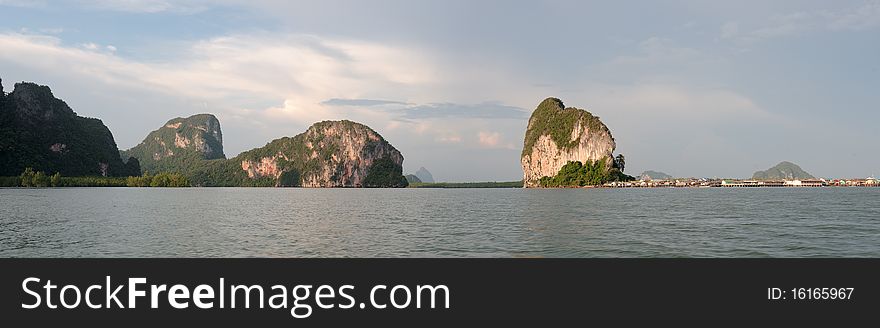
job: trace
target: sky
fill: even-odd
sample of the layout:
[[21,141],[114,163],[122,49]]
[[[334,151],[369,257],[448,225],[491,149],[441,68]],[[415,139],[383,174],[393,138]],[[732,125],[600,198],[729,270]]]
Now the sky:
[[649,169],[693,177],[745,177],[783,161],[792,161],[814,175],[825,177],[866,177],[880,172],[880,1],[458,1],[446,1],[93,0],[0,0],[0,77],[7,92],[20,80],[48,85],[80,115],[101,118],[111,130],[121,150],[130,148],[171,118],[208,112],[220,118],[227,157],[264,145],[272,139],[299,134],[316,121],[346,118],[372,127],[403,153],[406,174],[425,166],[440,181],[508,181],[521,179],[520,153],[529,114],[546,97],[558,97],[568,106],[587,109],[608,125],[627,160],[626,172],[633,175]]

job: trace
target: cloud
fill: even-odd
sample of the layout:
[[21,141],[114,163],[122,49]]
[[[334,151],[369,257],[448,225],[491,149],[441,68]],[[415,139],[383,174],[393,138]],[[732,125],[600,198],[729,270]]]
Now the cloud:
[[335,106],[361,106],[366,107],[384,105],[405,105],[405,102],[384,100],[364,99],[351,99],[333,98],[321,102],[322,105]]
[[459,143],[463,140],[460,136],[456,135],[447,135],[445,136],[439,136],[434,139],[437,141],[443,143]]
[[[229,137],[231,143],[226,147],[230,153],[261,145],[265,139],[298,133],[314,122],[333,119],[351,119],[380,129],[401,115],[370,107],[332,106],[321,103],[328,99],[339,99],[329,104],[354,103],[343,99],[366,99],[363,94],[391,95],[419,100],[419,95],[408,97],[406,89],[430,89],[435,65],[417,50],[403,46],[302,35],[259,33],[248,35],[230,35],[196,41],[176,48],[162,49],[163,54],[171,54],[163,60],[145,56],[143,60],[116,55],[111,46],[94,43],[68,45],[58,36],[0,32],[0,70],[8,80],[17,76],[51,86],[69,101],[75,99],[63,94],[99,94],[108,101],[98,104],[99,112],[91,112],[112,124],[112,115],[117,115],[121,125],[129,128],[114,132],[119,144],[127,146],[143,138],[142,126],[125,121],[125,111],[131,111],[130,115],[160,121],[190,113],[209,111],[220,116],[227,134],[234,134],[236,128],[258,129],[258,135],[252,132],[240,137]],[[139,108],[131,99],[154,99],[167,107],[160,109]],[[416,133],[407,128],[398,128],[401,134]]]
[[287,114],[292,121],[300,117],[320,116],[329,111],[321,104],[324,99],[340,99],[329,103],[346,103],[344,94],[357,92],[383,94],[411,84],[425,84],[431,81],[427,67],[432,67],[417,52],[405,48],[354,41],[326,39],[313,36],[251,35],[247,36],[233,35],[199,41],[179,51],[173,60],[165,62],[143,62],[119,57],[100,51],[105,49],[112,53],[115,47],[86,43],[79,48],[65,46],[58,37],[6,33],[0,35],[0,45],[4,50],[0,55],[5,61],[42,70],[55,70],[70,75],[77,75],[111,84],[153,89],[172,95],[200,99],[223,100],[232,107],[249,108],[261,107],[266,103],[282,104],[269,109],[276,114]]
[[490,147],[494,147],[498,145],[502,136],[497,132],[492,132],[480,131],[478,134],[479,143],[484,146]]
[[468,104],[446,103],[412,104],[401,101],[362,99],[347,99],[333,98],[321,102],[322,105],[333,106],[358,107],[383,107],[378,109],[388,113],[403,121],[444,118],[471,119],[525,119],[529,113],[521,108],[502,104],[498,102],[484,102],[476,104]]
[[505,105],[495,102],[486,102],[478,104],[472,105],[449,103],[435,103],[415,106],[404,108],[400,110],[404,118],[415,119],[444,118],[465,118],[488,119],[525,119],[529,113],[522,108]]

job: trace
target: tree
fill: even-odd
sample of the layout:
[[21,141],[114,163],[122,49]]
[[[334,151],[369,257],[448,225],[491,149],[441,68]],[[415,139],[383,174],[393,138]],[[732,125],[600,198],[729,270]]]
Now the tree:
[[31,167],[27,167],[23,172],[20,177],[21,179],[21,186],[24,187],[29,187],[33,186],[34,177],[35,173],[33,169]]
[[621,171],[619,172],[624,172],[625,168],[625,158],[623,154],[619,154],[615,159],[615,166]]
[[57,172],[53,175],[52,175],[50,180],[52,188],[53,187],[58,187],[60,186],[61,176],[59,172]]
[[397,164],[389,157],[384,157],[373,162],[373,163],[364,179],[363,186],[370,188],[382,188],[407,187],[409,184],[406,179],[402,174],[402,166]]
[[141,175],[141,171],[140,164],[138,159],[134,157],[129,157],[127,161],[126,161],[124,165],[125,169],[125,174],[129,176],[139,176]]
[[35,187],[48,187],[50,184],[50,179],[45,173],[41,171],[37,171],[33,176],[32,183],[31,185]]

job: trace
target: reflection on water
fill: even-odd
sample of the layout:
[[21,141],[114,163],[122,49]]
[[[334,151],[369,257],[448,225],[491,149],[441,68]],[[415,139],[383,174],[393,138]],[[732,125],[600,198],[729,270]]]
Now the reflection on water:
[[569,190],[479,189],[319,189],[213,188],[167,189],[141,188],[70,188],[62,189],[0,189],[0,257],[458,257],[797,257],[880,256],[880,188],[750,189],[589,189]]

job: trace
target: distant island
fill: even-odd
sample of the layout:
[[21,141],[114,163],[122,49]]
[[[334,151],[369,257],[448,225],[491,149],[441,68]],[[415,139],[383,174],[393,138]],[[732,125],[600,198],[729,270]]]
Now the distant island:
[[648,181],[653,180],[664,180],[673,178],[674,177],[670,175],[663,172],[655,171],[647,170],[649,171],[645,171],[639,175],[639,179]]
[[805,171],[799,166],[793,163],[786,161],[784,161],[764,171],[758,171],[753,174],[752,179],[757,180],[783,179],[787,179],[791,180],[796,179],[815,179],[815,177]]
[[424,167],[420,167],[414,174],[421,182],[429,183],[433,183],[436,181],[435,180],[432,174]]
[[432,174],[424,167],[420,167],[414,174],[406,174],[405,176],[408,182],[412,184],[413,183],[434,183],[435,181]]

